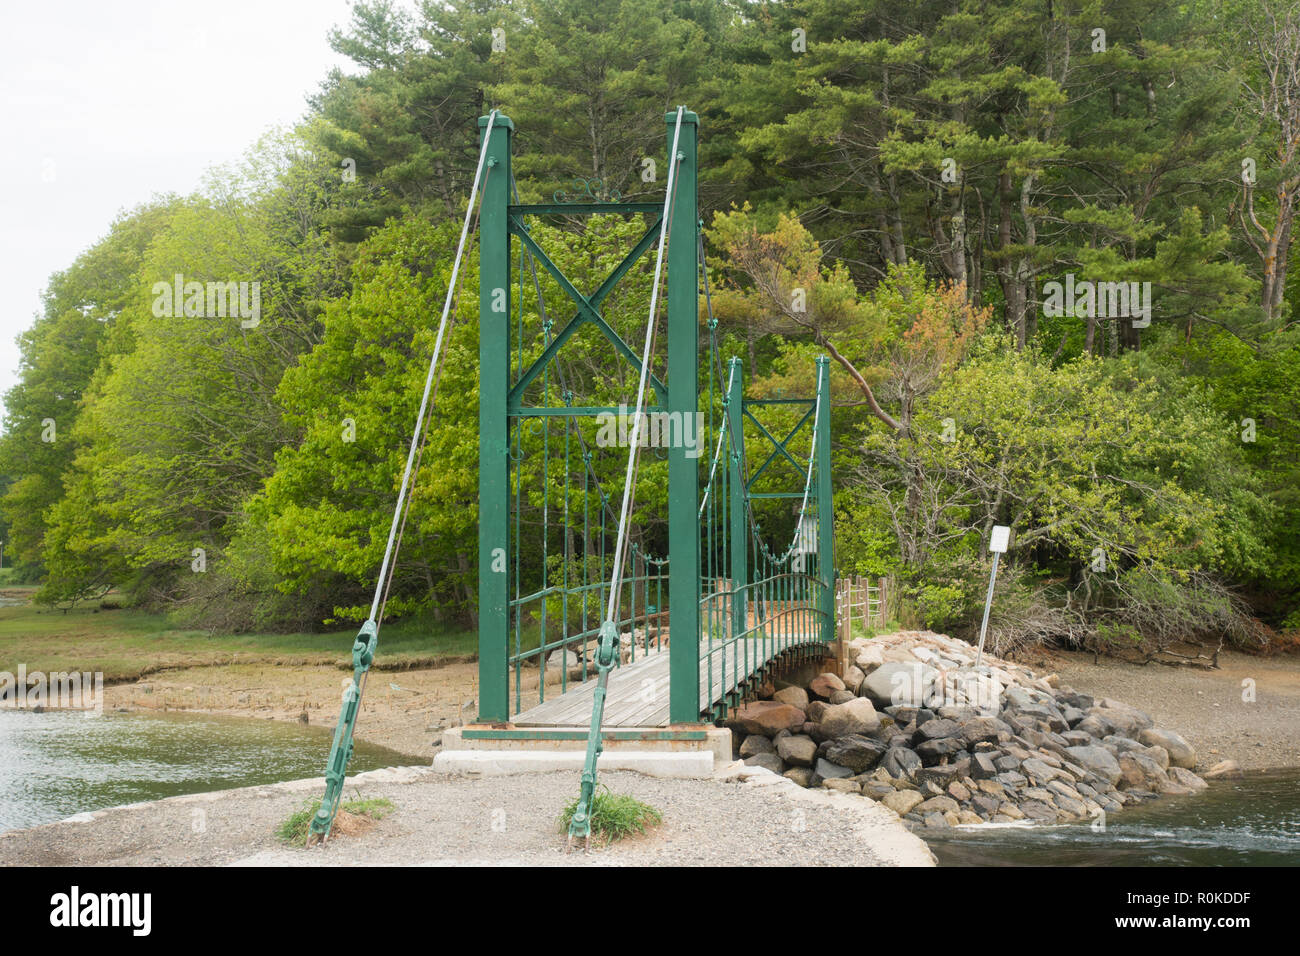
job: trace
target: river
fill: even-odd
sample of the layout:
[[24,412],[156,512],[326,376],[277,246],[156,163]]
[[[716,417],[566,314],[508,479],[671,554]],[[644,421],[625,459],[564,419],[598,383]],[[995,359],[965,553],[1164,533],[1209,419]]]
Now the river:
[[1197,795],[1169,797],[1107,816],[1104,831],[1088,823],[1058,826],[957,828],[939,835],[922,834],[943,866],[1114,866],[1300,866],[1300,770],[1256,772],[1236,781],[1211,781],[1209,789]]
[[[70,711],[35,712],[0,708],[0,832],[59,820],[84,811],[183,794],[233,788],[318,776],[322,779],[332,737],[328,729],[278,721],[189,714],[105,714],[94,718]],[[352,772],[417,763],[415,758],[359,741],[348,769]]]

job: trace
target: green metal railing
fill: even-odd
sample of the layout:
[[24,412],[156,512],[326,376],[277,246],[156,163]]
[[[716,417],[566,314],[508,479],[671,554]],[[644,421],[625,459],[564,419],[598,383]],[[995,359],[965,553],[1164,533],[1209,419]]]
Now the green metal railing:
[[[817,397],[810,400],[747,401],[744,397],[741,362],[733,357],[730,362],[718,457],[728,462],[726,468],[712,469],[704,497],[705,568],[707,623],[702,653],[709,685],[718,687],[712,716],[720,718],[743,697],[747,682],[768,664],[796,650],[823,651],[832,638],[834,626],[834,584],[830,554],[832,510],[829,503],[829,400],[826,359],[818,359]],[[782,500],[798,500],[793,533],[785,550],[775,554],[765,542],[758,512]],[[754,414],[771,403],[806,409],[782,443],[778,442]],[[747,422],[757,433],[757,438],[774,446],[764,466],[751,474],[747,461],[745,431]],[[783,483],[766,469],[778,452],[800,471],[794,485]],[[801,461],[789,450],[790,443],[811,429],[807,457]]]

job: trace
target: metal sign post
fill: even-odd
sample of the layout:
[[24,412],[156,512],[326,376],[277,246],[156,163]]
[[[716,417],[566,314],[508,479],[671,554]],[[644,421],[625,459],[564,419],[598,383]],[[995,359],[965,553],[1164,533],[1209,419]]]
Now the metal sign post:
[[1006,526],[993,526],[989,545],[989,549],[993,554],[993,561],[981,627],[977,656],[976,667],[980,667],[982,663],[982,657],[1000,555],[1006,551],[1009,543],[1010,528]]

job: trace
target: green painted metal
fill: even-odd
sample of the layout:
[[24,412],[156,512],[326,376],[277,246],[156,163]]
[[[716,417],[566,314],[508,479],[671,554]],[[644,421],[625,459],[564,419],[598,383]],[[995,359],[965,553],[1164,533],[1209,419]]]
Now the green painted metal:
[[575,838],[589,840],[591,832],[590,810],[595,789],[597,760],[603,749],[601,727],[609,674],[617,662],[618,628],[612,621],[607,621],[602,625],[596,661],[597,671],[597,685],[593,697],[593,707],[584,768],[581,776],[579,801],[571,818],[568,837],[571,843]]
[[[511,417],[528,418],[551,417],[568,417],[579,418],[592,417],[603,414],[610,414],[614,415],[627,411],[626,407],[604,406],[528,407],[510,407]],[[662,410],[655,406],[651,406],[646,409],[649,414]]]
[[[700,280],[708,297],[697,197],[698,118],[684,112],[668,203],[593,202],[522,204],[505,185],[484,190],[481,218],[481,421],[482,487],[495,496],[481,503],[481,542],[506,540],[505,572],[493,572],[493,551],[480,551],[480,590],[489,601],[480,617],[480,719],[500,723],[527,707],[523,687],[537,704],[569,688],[572,664],[566,661],[555,680],[542,680],[553,654],[569,651],[580,660],[573,681],[600,680],[603,649],[613,625],[617,667],[657,651],[656,638],[670,624],[668,721],[684,727],[726,712],[768,661],[810,652],[825,632],[829,566],[820,552],[791,546],[771,551],[759,521],[771,519],[782,538],[791,520],[780,512],[781,499],[800,502],[800,521],[817,521],[821,493],[815,450],[796,445],[813,427],[816,398],[745,399],[741,363],[732,359],[725,381],[710,302],[708,350],[700,352]],[[699,411],[708,420],[706,458],[677,443],[641,452],[668,461],[667,558],[648,553],[640,536],[632,541],[614,621],[603,621],[619,492],[601,485],[590,436],[594,416],[623,414],[625,407],[583,402],[564,377],[563,350],[584,327],[592,324],[613,347],[614,359],[639,373],[641,343],[618,334],[602,311],[611,294],[653,247],[667,215],[663,304],[667,332],[650,379],[657,403],[645,411],[678,423]],[[648,227],[596,289],[586,295],[559,267],[528,228],[528,216],[577,218],[611,213],[641,215]],[[559,323],[545,305],[538,274],[552,279],[574,310]],[[724,684],[722,709],[701,714],[701,667],[709,685]],[[745,461],[746,430],[764,446],[756,471]],[[506,289],[508,318],[491,311],[493,289]],[[774,474],[777,461],[801,474],[797,485]],[[665,115],[670,149],[676,111]],[[511,125],[494,132],[507,147]]]
[[[556,280],[566,294],[578,307],[581,316],[601,330],[618,352],[639,372],[640,368],[640,358],[605,321],[589,299],[581,294],[571,282],[540,248],[526,230],[520,229],[511,230],[520,237],[532,255]],[[650,383],[662,403],[666,395],[666,391],[662,382],[652,373]],[[615,271],[614,281],[628,270],[630,264],[626,258]],[[530,384],[533,378],[519,383],[525,385]]]
[[726,417],[728,448],[729,489],[730,583],[731,625],[733,633],[744,633],[748,626],[748,557],[749,539],[746,523],[746,483],[743,471],[743,417],[744,397],[743,368],[740,360],[734,357],[729,361],[730,383],[727,400]]
[[509,427],[506,398],[509,389],[510,251],[508,212],[511,183],[511,142],[514,126],[509,118],[498,114],[491,129],[487,129],[488,117],[479,118],[480,135],[490,137],[479,218],[480,280],[479,549],[479,623],[480,627],[478,716],[481,721],[504,721],[509,715],[507,664],[509,617],[509,557],[512,546],[510,532]]
[[[667,348],[668,414],[693,417],[699,409],[699,340],[697,149],[699,119],[693,112],[683,113],[676,155],[668,159],[677,166],[675,187],[669,201],[666,296],[668,339]],[[669,597],[672,614],[672,640],[670,644],[670,720],[676,724],[699,720],[700,564],[699,493],[699,464],[682,442],[669,449],[668,497],[669,501]],[[678,112],[666,113],[669,147],[671,151]]]
[[657,215],[662,209],[662,203],[610,202],[606,203],[569,203],[513,204],[508,207],[511,215],[569,216],[648,213]]
[[824,583],[821,589],[822,640],[828,647],[835,638],[835,613],[834,600],[835,584],[833,534],[833,500],[831,446],[831,404],[829,374],[829,360],[825,355],[817,358],[818,395],[816,432],[817,446],[815,453],[817,457],[818,561]]
[[326,789],[321,805],[310,823],[309,840],[324,840],[328,838],[343,791],[347,767],[354,748],[353,734],[360,703],[363,683],[375,656],[378,624],[373,620],[367,620],[360,629],[352,649],[354,672],[352,680],[344,692],[340,716],[336,727],[326,772]]
[[[784,440],[779,440],[750,412],[746,411],[746,416],[759,430],[763,437],[769,440],[774,447],[766,460],[748,479],[748,486],[752,487],[776,458],[779,454],[797,469],[801,469],[806,466],[795,459],[788,450],[788,444],[812,418],[816,402],[808,402],[809,406],[808,411],[788,434]],[[804,404],[800,400],[797,404]]]
[[[593,321],[587,312],[580,311],[551,342],[546,349],[519,378],[511,388],[508,397],[512,407],[517,406],[524,391],[547,367],[555,358],[561,348],[584,324]],[[651,247],[659,232],[660,221],[658,217],[629,253],[586,301],[589,307],[598,313],[601,303],[646,251]],[[639,370],[639,360],[623,341],[602,319],[597,326],[625,357],[629,357]],[[657,378],[652,378],[652,384],[661,400],[666,393],[664,386]],[[511,215],[512,222],[517,222],[517,216]]]

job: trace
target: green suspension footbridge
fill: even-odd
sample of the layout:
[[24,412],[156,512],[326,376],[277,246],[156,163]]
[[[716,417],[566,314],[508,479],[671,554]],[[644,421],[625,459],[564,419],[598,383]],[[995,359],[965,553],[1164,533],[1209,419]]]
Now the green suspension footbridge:
[[[512,172],[514,123],[496,110],[481,119],[478,165],[369,616],[353,644],[354,678],[346,691],[326,771],[326,794],[311,829],[317,839],[327,838],[341,795],[366,676],[376,654],[384,609],[430,424],[466,246],[475,231],[479,258],[479,633],[477,722],[461,729],[461,739],[471,745],[586,745],[586,759],[570,836],[588,837],[597,759],[606,744],[697,742],[778,667],[828,656],[835,634],[828,359],[817,358],[802,397],[746,398],[742,361],[722,354],[705,263],[697,196],[698,117],[682,107],[666,114],[668,171],[661,201],[625,202],[593,181],[544,203],[520,203]],[[534,223],[564,223],[571,237],[593,217],[611,215],[635,224],[641,236],[592,290],[584,293],[537,238]],[[622,286],[645,281],[653,254],[649,304],[635,333],[610,313]],[[580,344],[584,362],[565,361]]]

